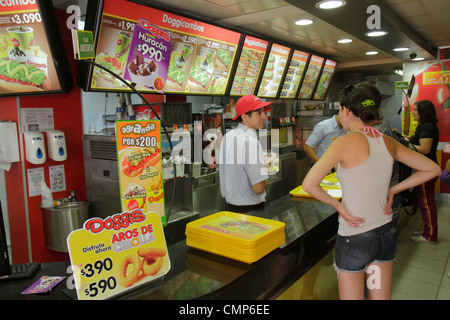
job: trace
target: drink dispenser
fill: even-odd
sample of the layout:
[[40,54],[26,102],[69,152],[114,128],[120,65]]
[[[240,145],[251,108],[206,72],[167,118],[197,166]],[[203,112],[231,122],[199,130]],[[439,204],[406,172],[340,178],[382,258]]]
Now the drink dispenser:
[[47,131],[47,135],[48,151],[50,159],[54,160],[55,161],[63,161],[67,159],[67,154],[65,136],[64,132],[57,130],[50,130],[52,131]]
[[45,146],[44,141],[44,137],[42,133],[35,131],[25,132],[24,134],[26,153],[26,158],[30,163],[35,164],[41,164],[45,163],[46,159]]

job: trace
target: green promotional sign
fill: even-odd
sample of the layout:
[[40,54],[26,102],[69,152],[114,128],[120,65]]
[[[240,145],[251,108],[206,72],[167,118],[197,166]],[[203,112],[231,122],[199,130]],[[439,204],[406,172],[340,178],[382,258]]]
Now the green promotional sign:
[[76,30],[72,30],[73,43],[74,47],[74,55],[76,60],[93,59],[95,58],[94,46],[93,41],[93,35],[92,31]]
[[409,86],[409,82],[407,81],[397,81],[396,84],[396,89],[399,90],[407,90]]

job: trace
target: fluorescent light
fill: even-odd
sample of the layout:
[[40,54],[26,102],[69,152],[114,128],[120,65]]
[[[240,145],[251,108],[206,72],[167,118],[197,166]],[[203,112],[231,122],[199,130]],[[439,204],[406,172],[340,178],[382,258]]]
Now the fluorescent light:
[[313,20],[309,19],[302,19],[295,22],[296,25],[303,25],[301,26],[309,25],[313,23]]
[[326,1],[321,1],[315,5],[317,6],[315,7],[322,9],[334,9],[345,5],[346,3],[346,1],[342,0],[324,0]]
[[411,60],[414,61],[421,61],[425,59],[422,57],[417,57]]
[[376,37],[386,35],[387,33],[386,31],[378,30],[379,31],[374,31],[366,33],[367,36],[372,37]]
[[379,53],[376,51],[370,51],[365,53],[367,54],[365,55],[376,55]]
[[354,40],[350,39],[342,39],[338,40],[338,43],[344,44],[345,43],[350,43]]
[[408,47],[400,47],[398,48],[394,48],[393,51],[399,52],[403,51],[407,51],[411,49]]

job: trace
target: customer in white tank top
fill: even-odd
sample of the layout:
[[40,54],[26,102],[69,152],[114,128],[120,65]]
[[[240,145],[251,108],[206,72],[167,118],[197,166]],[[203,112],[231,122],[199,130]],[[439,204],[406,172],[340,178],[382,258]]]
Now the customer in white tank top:
[[[440,168],[435,163],[419,153],[409,150],[388,136],[382,135],[375,129],[366,125],[379,119],[379,111],[370,92],[366,88],[355,86],[348,86],[341,93],[340,100],[341,108],[339,114],[344,129],[350,133],[335,140],[308,173],[303,182],[303,189],[318,200],[334,207],[339,214],[339,228],[336,244],[336,259],[335,264],[338,270],[338,284],[340,299],[364,299],[365,278],[372,271],[376,272],[378,284],[367,289],[369,299],[390,299],[393,262],[395,256],[396,244],[395,233],[391,224],[392,204],[394,195],[406,189],[420,184],[440,174]],[[343,196],[342,203],[329,195],[320,185],[324,177],[337,165],[337,174],[342,187]],[[404,163],[417,171],[407,179],[389,189],[389,185],[394,159]]]

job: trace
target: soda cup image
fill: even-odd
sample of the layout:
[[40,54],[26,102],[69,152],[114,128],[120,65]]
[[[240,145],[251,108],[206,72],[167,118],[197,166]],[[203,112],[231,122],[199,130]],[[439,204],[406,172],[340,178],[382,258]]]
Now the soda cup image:
[[127,60],[131,42],[131,38],[132,38],[131,34],[125,31],[121,31],[118,33],[118,37],[116,45],[115,55],[116,59],[120,61],[122,65],[123,70]]
[[9,27],[8,26],[7,31],[10,37],[13,48],[17,48],[24,52],[26,50],[30,48],[30,46],[34,46],[34,39],[33,28],[25,26],[12,26],[14,27]]

